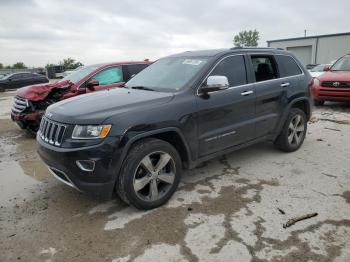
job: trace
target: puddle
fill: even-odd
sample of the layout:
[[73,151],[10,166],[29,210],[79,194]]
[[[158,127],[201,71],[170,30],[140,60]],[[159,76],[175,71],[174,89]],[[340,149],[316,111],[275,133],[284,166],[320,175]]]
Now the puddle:
[[49,177],[49,173],[44,165],[38,161],[34,161],[12,162],[0,162],[0,206],[9,206],[14,205],[14,199],[24,199],[30,196],[33,196],[36,191],[37,186],[43,183]]
[[8,119],[10,115],[11,111],[12,104],[13,102],[13,98],[12,96],[2,95],[0,97],[0,119]]

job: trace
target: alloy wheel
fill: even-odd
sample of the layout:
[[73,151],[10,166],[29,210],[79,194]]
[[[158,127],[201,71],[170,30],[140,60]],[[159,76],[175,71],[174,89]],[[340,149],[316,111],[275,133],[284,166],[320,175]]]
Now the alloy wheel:
[[288,128],[288,141],[290,145],[294,146],[298,146],[301,142],[304,135],[305,129],[304,120],[301,115],[298,114],[294,116],[291,121]]
[[143,158],[136,169],[134,176],[133,183],[134,190],[137,196],[141,199],[145,201],[155,201],[161,198],[169,192],[175,179],[175,163],[169,153],[158,151],[160,152],[154,152],[147,155]]

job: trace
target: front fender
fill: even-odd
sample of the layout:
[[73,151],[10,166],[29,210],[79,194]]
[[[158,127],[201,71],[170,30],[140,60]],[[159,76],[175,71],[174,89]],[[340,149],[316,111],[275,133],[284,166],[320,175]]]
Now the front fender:
[[190,167],[192,166],[191,155],[189,147],[184,136],[179,128],[175,127],[166,127],[168,128],[163,128],[155,130],[144,132],[134,135],[129,138],[128,139],[128,134],[126,131],[120,139],[119,146],[120,149],[118,154],[115,155],[116,159],[113,159],[113,162],[117,164],[114,166],[116,176],[116,180],[119,174],[123,163],[131,147],[135,142],[148,137],[152,137],[152,136],[161,134],[167,132],[176,132],[179,136],[185,148],[186,153],[188,158]]

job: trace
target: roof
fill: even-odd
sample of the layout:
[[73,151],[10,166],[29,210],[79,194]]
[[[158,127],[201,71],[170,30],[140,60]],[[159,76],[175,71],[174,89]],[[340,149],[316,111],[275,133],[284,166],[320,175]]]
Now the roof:
[[114,62],[100,63],[88,65],[89,66],[99,67],[103,67],[115,65],[119,65],[136,64],[151,64],[152,62],[148,60],[143,60],[145,61],[128,61]]
[[277,48],[261,47],[235,47],[231,48],[221,49],[203,50],[193,51],[188,51],[168,56],[171,57],[212,57],[229,53],[240,52],[251,51],[249,52],[255,51],[257,52],[262,51],[279,52],[283,52],[282,50]]
[[267,43],[278,42],[284,41],[299,40],[307,39],[318,38],[333,37],[340,36],[344,36],[349,35],[350,37],[350,32],[343,32],[345,33],[328,34],[323,35],[319,35],[303,37],[290,38],[280,39],[272,40],[268,40]]

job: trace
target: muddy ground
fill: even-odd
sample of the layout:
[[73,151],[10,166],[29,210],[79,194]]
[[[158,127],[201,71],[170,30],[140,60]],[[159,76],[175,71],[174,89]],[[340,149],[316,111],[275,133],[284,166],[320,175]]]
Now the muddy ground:
[[[122,204],[119,199],[103,202],[78,192],[55,180],[48,172],[36,153],[36,142],[8,119],[13,92],[0,93],[0,261],[158,261],[350,261],[350,105],[332,103],[316,109],[309,125],[307,138],[302,148],[294,153],[282,153],[268,143],[257,145],[208,162],[202,166],[184,173],[181,185],[177,192],[166,206],[147,212],[139,211]],[[282,228],[288,219],[317,211],[318,216],[299,222],[288,228]]]

